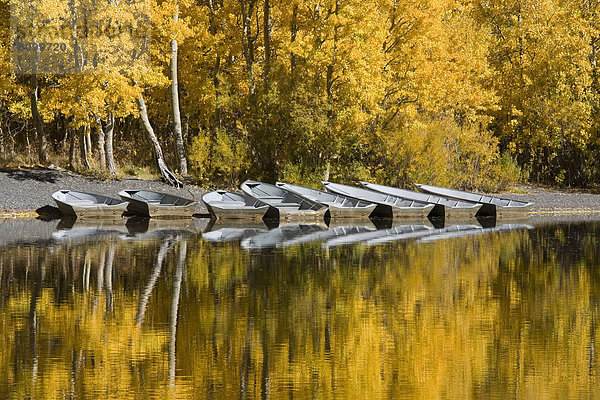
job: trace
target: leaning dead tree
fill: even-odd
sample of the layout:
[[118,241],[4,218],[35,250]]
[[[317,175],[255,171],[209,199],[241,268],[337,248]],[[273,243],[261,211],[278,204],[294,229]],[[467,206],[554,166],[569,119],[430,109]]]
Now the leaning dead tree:
[[152,144],[156,162],[162,177],[167,183],[175,187],[183,187],[183,183],[171,172],[165,162],[161,146],[149,120],[145,103],[143,97],[141,94],[137,100],[139,113],[148,137]]

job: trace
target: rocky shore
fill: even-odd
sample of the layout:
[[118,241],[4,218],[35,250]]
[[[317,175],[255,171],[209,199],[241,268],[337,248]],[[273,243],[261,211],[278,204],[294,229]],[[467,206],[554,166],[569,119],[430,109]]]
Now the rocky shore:
[[54,208],[55,204],[51,196],[56,190],[67,189],[95,193],[118,198],[118,192],[125,189],[145,189],[174,194],[183,197],[197,199],[201,205],[198,210],[199,214],[208,212],[200,199],[206,191],[194,185],[188,185],[180,189],[174,188],[160,181],[131,179],[114,180],[104,181],[86,177],[60,170],[44,170],[22,169],[18,170],[6,169],[0,169],[0,212],[7,216],[13,215],[18,216],[36,215],[35,210],[49,206]]
[[[53,192],[62,189],[67,189],[97,193],[109,196],[116,197],[119,191],[125,189],[146,189],[170,193],[189,198],[193,197],[200,202],[199,213],[207,212],[200,199],[205,192],[202,188],[192,185],[187,185],[181,189],[174,188],[160,181],[129,179],[103,181],[74,174],[68,171],[23,169],[18,170],[4,169],[0,171],[0,211],[6,216],[22,217],[36,216],[35,210],[47,206],[55,206],[51,196]],[[571,214],[600,214],[600,194],[552,189],[530,186],[519,186],[518,193],[510,192],[499,193],[500,196],[510,198],[535,202],[532,216]]]

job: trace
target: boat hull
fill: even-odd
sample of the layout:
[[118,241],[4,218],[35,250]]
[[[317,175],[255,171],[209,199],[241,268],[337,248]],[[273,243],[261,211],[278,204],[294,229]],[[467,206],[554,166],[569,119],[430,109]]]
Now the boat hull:
[[296,194],[309,200],[329,208],[329,211],[325,213],[325,218],[334,219],[363,219],[368,218],[375,209],[376,205],[368,202],[332,193],[281,182],[277,182],[276,186]]
[[416,184],[420,191],[444,197],[458,200],[476,202],[482,205],[476,215],[477,216],[503,218],[505,219],[522,217],[532,211],[534,203],[508,199],[468,192],[426,185]]
[[483,205],[481,204],[475,204],[469,207],[450,207],[438,204],[435,204],[429,216],[434,217],[438,217],[443,218],[446,220],[462,220],[475,218],[478,214]]
[[54,193],[52,196],[59,209],[63,214],[68,216],[83,217],[114,218],[121,217],[127,208],[128,203],[104,196],[88,193],[80,192],[76,192],[68,190],[61,190]]
[[478,203],[467,202],[462,200],[457,200],[440,197],[436,195],[410,191],[398,188],[374,184],[367,182],[361,182],[361,186],[373,191],[411,200],[424,202],[434,204],[434,207],[428,216],[455,220],[461,220],[474,218],[477,214],[482,206],[482,204]]
[[304,221],[324,221],[327,208],[319,210],[306,210],[288,209],[280,207],[271,207],[271,209],[275,209],[271,213],[267,213],[266,218],[274,215],[281,220],[290,221],[295,221],[299,222]]
[[417,218],[427,218],[434,206],[432,203],[423,207],[392,207],[392,218],[394,219],[409,220]]
[[369,217],[376,208],[376,204],[372,204],[365,207],[340,207],[333,205],[329,205],[329,209],[325,215],[332,219],[365,219]]
[[[118,193],[120,198],[125,201],[129,202],[127,209],[128,213],[152,218],[163,217],[172,218],[189,217],[193,216],[196,210],[197,202],[172,195],[149,191],[125,190]],[[156,198],[147,199],[137,194],[138,192],[147,195],[155,197]],[[167,202],[163,201],[164,198],[169,198]]]
[[270,206],[264,217],[266,219],[277,219],[285,221],[324,221],[328,208],[322,204],[314,202],[292,192],[273,185],[255,181],[247,180],[240,186],[242,191],[248,195],[258,199]]
[[269,205],[261,201],[246,194],[221,190],[207,193],[201,197],[212,217],[221,220],[261,220],[269,208]]
[[129,201],[129,206],[127,207],[127,211],[134,214],[153,218],[160,217],[191,217],[195,212],[195,203],[190,205],[182,206],[163,205],[153,204],[133,199],[127,199],[123,199]]
[[330,183],[331,182],[323,182],[326,192],[335,193],[345,196],[373,203],[376,207],[371,214],[372,217],[402,219],[400,220],[426,218],[433,209],[435,205],[409,200],[405,200],[388,195],[375,192],[365,189]]
[[236,208],[222,207],[218,205],[214,204],[205,203],[209,211],[216,219],[221,220],[226,220],[230,219],[235,220],[240,219],[260,221],[263,217],[269,208],[269,206],[267,205],[259,207],[248,207]]
[[382,204],[377,204],[371,216],[378,218],[389,218],[403,220],[417,220],[427,218],[435,206],[431,204],[421,207],[401,207]]
[[83,218],[84,217],[107,218],[105,217],[120,218],[127,208],[127,203],[123,203],[122,205],[117,205],[111,206],[107,205],[85,206],[77,206],[71,205],[55,200],[56,203],[59,209],[63,214],[75,216]]

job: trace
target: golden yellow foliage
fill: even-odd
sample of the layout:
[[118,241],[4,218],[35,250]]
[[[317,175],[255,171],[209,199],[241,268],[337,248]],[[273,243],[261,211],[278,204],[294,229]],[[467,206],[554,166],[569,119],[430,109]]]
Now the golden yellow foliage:
[[[42,88],[36,103],[56,154],[68,152],[67,130],[114,119],[124,150],[144,134],[133,120],[139,116],[135,101],[143,92],[156,133],[169,149],[173,140],[169,132],[173,117],[169,90],[170,40],[177,39],[180,110],[189,161],[198,180],[231,183],[248,177],[271,180],[289,178],[308,184],[318,182],[327,172],[331,178],[351,180],[364,175],[404,186],[416,178],[457,186],[483,188],[500,187],[518,178],[515,171],[508,173],[503,160],[515,160],[530,179],[552,183],[591,186],[600,176],[600,166],[595,155],[600,149],[600,89],[598,65],[600,38],[598,2],[536,1],[379,0],[374,2],[345,0],[274,2],[270,0],[174,1],[35,1],[30,4],[9,0],[2,7],[0,84],[4,122],[24,126],[32,116],[29,100],[33,86]],[[16,135],[0,132],[1,140],[22,149],[30,139],[25,132]],[[37,61],[32,47],[49,41],[67,49],[56,54],[42,50]],[[436,167],[420,161],[429,153]],[[24,38],[28,40],[25,53],[17,43]],[[128,162],[129,150],[116,155]],[[459,141],[466,152],[452,150]],[[444,138],[433,138],[435,130]]]

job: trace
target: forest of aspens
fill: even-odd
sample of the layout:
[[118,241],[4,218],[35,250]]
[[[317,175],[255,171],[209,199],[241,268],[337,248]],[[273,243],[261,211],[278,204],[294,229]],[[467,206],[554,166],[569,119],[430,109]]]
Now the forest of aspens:
[[185,178],[196,183],[234,185],[248,178],[316,185],[322,178],[347,182],[366,178],[401,187],[417,182],[494,191],[518,180],[562,186],[594,187],[600,179],[600,117],[600,0],[286,0],[50,0],[2,0],[0,75],[0,150],[2,166],[49,165],[107,177],[150,172],[177,184]]

